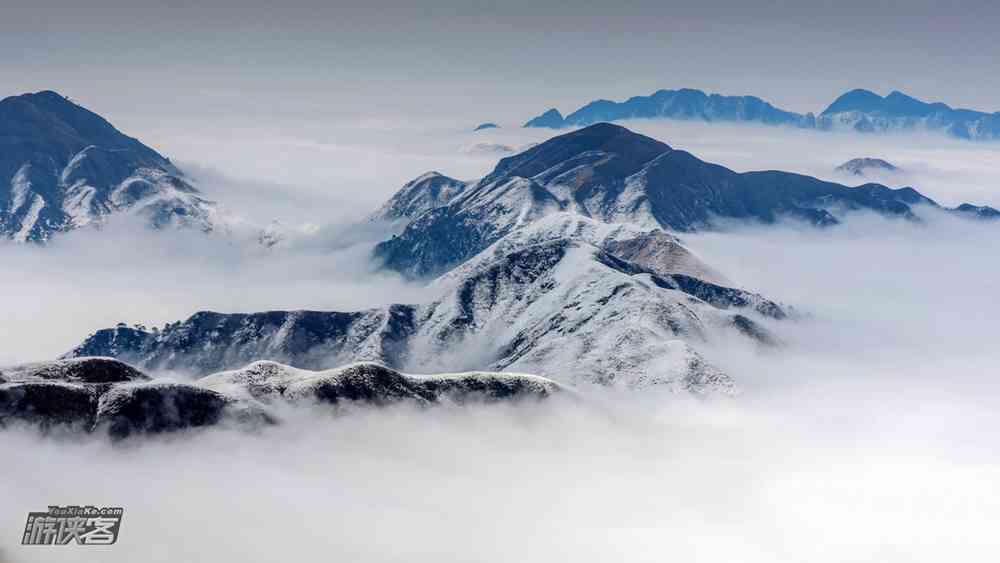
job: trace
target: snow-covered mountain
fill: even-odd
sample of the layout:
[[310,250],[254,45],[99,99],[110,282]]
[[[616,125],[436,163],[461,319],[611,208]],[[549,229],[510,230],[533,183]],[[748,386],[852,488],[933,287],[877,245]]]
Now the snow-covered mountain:
[[405,401],[424,406],[444,403],[489,402],[546,398],[563,390],[557,383],[541,377],[519,374],[467,373],[420,376],[407,375],[374,363],[358,363],[322,372],[302,370],[271,362],[257,362],[235,370],[211,375],[191,382],[152,381],[149,376],[118,360],[96,357],[61,360],[0,369],[0,428],[15,424],[28,424],[47,431],[55,429],[103,432],[118,439],[134,435],[175,431],[227,423],[242,425],[274,424],[281,420],[272,408],[282,406],[340,404],[386,405]]
[[[400,305],[357,312],[279,311],[250,314],[198,313],[187,320],[153,331],[124,327],[99,330],[67,356],[112,356],[149,370],[176,370],[205,374],[267,359],[309,369],[324,369],[355,361],[375,361],[395,368],[427,373],[471,369],[535,373],[567,383],[594,383],[636,386],[659,384],[696,391],[731,387],[732,381],[702,358],[695,348],[727,332],[768,346],[773,341],[759,319],[785,317],[783,308],[756,294],[712,283],[686,274],[659,274],[634,262],[628,262],[581,240],[550,238],[542,242],[491,249],[434,283],[440,297],[424,304]],[[638,257],[669,271],[669,259],[637,252]],[[700,267],[681,252],[678,270]]]
[[973,140],[1000,140],[1000,112],[990,113],[954,108],[942,103],[927,103],[897,91],[883,97],[870,91],[858,89],[846,92],[818,116],[812,113],[802,114],[782,109],[754,96],[730,96],[706,93],[700,90],[686,88],[677,90],[660,90],[648,96],[636,96],[622,102],[595,100],[564,117],[557,109],[553,108],[525,123],[524,127],[558,128],[587,126],[595,123],[637,119],[667,119],[712,122],[744,122],[822,130],[850,130],[864,133],[915,130],[940,131],[954,137]]
[[501,160],[492,172],[477,182],[463,184],[445,204],[442,197],[421,197],[413,191],[421,187],[412,181],[400,192],[408,200],[431,201],[440,206],[409,216],[411,220],[402,232],[377,246],[374,254],[389,268],[417,278],[439,275],[485,250],[491,245],[530,224],[554,214],[569,213],[604,223],[627,224],[648,230],[693,231],[709,227],[719,219],[750,220],[771,223],[782,217],[797,218],[819,226],[839,223],[838,216],[853,210],[868,210],[892,216],[915,217],[918,207],[938,205],[912,188],[893,189],[876,183],[850,187],[798,174],[776,171],[739,173],[699,159],[692,154],[613,124],[601,123],[552,138],[521,153]]
[[429,210],[445,205],[464,190],[468,183],[445,176],[432,170],[407,183],[380,208],[372,215],[371,220],[394,222],[401,220],[409,220]]
[[136,213],[157,229],[174,224],[209,231],[217,228],[219,212],[215,204],[202,196],[169,160],[135,139],[122,134],[104,119],[54,92],[45,91],[0,99],[0,236],[18,241],[44,242],[54,234],[89,225],[100,225],[111,214],[122,212]]

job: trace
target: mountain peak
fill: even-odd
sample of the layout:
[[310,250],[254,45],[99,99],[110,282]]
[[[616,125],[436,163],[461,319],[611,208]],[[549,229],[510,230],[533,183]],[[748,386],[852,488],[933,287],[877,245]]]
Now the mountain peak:
[[609,161],[605,164],[617,171],[635,171],[643,164],[663,153],[672,150],[670,146],[655,139],[631,131],[623,127],[609,123],[597,123],[550,139],[519,154],[502,159],[492,173],[483,180],[484,185],[502,178],[517,176],[528,178],[549,170],[558,165],[569,162],[575,162],[586,158],[587,153],[599,153],[613,156],[613,162]]
[[823,111],[821,115],[851,111],[874,111],[880,108],[885,99],[871,90],[861,89],[853,89],[841,95],[827,108]]
[[866,157],[852,159],[836,167],[835,171],[858,176],[864,176],[871,172],[897,172],[901,170],[898,167],[883,159]]
[[542,114],[526,122],[523,127],[552,128],[560,128],[564,126],[564,117],[557,109],[551,108]]
[[5,214],[0,214],[0,238],[9,238],[19,242],[43,242],[55,233],[100,223],[111,213],[131,208],[147,217],[151,226],[158,227],[174,222],[210,230],[212,204],[198,195],[196,189],[185,182],[182,174],[168,159],[136,139],[122,133],[104,118],[55,91],[45,90],[6,98],[0,101],[0,201],[10,202]]

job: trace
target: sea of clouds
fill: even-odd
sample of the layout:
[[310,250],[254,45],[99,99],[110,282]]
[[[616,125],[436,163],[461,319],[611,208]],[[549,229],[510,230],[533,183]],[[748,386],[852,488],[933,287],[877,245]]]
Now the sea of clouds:
[[[703,352],[737,379],[741,392],[737,397],[700,399],[671,395],[585,390],[579,399],[538,404],[416,411],[404,407],[344,414],[304,412],[258,434],[214,430],[115,446],[99,439],[42,439],[21,430],[0,434],[5,477],[0,496],[0,561],[564,561],[927,562],[992,560],[1000,545],[991,524],[1000,518],[1000,454],[995,446],[1000,421],[996,319],[1000,319],[1000,264],[995,257],[1000,228],[927,211],[921,224],[859,214],[833,230],[732,225],[720,232],[683,235],[685,244],[738,284],[795,307],[803,318],[771,325],[785,345],[769,352],[715,340]],[[498,156],[464,149],[481,141],[523,147],[553,134],[511,127],[479,133],[437,122],[398,124],[356,122],[297,135],[266,130],[220,139],[212,131],[158,130],[156,146],[183,164],[209,195],[254,221],[321,225],[319,238],[265,251],[246,239],[145,231],[126,221],[60,238],[47,248],[0,245],[5,274],[0,282],[0,364],[55,357],[94,330],[121,321],[154,324],[185,318],[196,310],[251,311],[273,308],[353,309],[424,298],[423,288],[372,268],[369,247],[388,231],[359,221],[408,179],[431,169],[463,179],[484,175]],[[947,205],[968,201],[1000,207],[1000,146],[966,143],[933,136],[865,136],[674,122],[635,122],[628,126],[736,170],[785,169],[835,180],[834,166],[860,155],[885,158],[907,171],[896,179]],[[16,546],[26,512],[72,503],[125,506],[119,544],[104,548]]]

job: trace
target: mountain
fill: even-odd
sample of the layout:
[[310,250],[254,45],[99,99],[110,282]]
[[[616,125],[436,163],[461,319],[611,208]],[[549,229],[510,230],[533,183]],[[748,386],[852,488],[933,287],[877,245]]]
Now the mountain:
[[55,234],[88,225],[100,225],[111,213],[134,212],[156,228],[177,224],[209,231],[215,228],[216,206],[201,195],[169,160],[137,140],[123,134],[103,118],[54,92],[45,91],[0,99],[0,237],[22,242],[43,242]]
[[520,374],[473,372],[427,376],[407,375],[375,363],[357,363],[331,370],[313,371],[298,369],[274,362],[259,361],[239,369],[210,375],[198,380],[199,385],[233,396],[240,396],[270,404],[278,401],[297,402],[306,400],[334,404],[353,401],[379,405],[385,405],[401,401],[410,401],[423,405],[447,402],[459,404],[476,401],[490,402],[531,398],[545,398],[564,391],[563,387],[551,380],[542,377]]
[[495,129],[500,127],[496,123],[490,122],[486,122],[478,125],[474,128],[474,132],[490,129]]
[[600,100],[591,102],[562,119],[557,110],[552,110],[526,123],[524,127],[543,127],[554,128],[587,126],[595,123],[634,119],[664,118],[713,122],[755,122],[775,125],[779,124],[810,128],[815,127],[815,116],[808,114],[804,115],[780,109],[754,96],[725,96],[718,94],[710,94],[694,89],[660,90],[648,96],[635,96],[623,102]]
[[953,137],[974,140],[994,140],[1000,138],[1000,111],[992,114],[966,109],[955,109],[943,103],[927,103],[897,91],[883,97],[871,91],[858,89],[848,92],[841,96],[819,115],[818,126],[824,129],[846,129],[862,132],[880,132],[910,130],[942,131]]
[[433,171],[424,174],[406,184],[378,210],[369,219],[373,221],[386,221],[391,222],[411,219],[427,211],[442,206],[458,195],[467,187],[467,183],[443,175]]
[[[438,206],[415,215],[399,234],[377,246],[374,254],[386,267],[417,279],[438,275],[468,260],[518,230],[551,215],[569,213],[603,223],[632,225],[648,229],[687,232],[709,228],[725,219],[749,220],[770,223],[787,216],[820,226],[837,224],[840,216],[854,210],[867,210],[891,216],[914,218],[920,206],[938,207],[935,202],[911,188],[894,189],[873,183],[850,187],[798,174],[776,171],[738,173],[617,125],[601,123],[558,136],[516,155],[500,160],[494,170],[478,182],[468,183],[445,204],[441,197],[434,200]],[[417,198],[410,187],[403,190],[408,200]]]
[[865,157],[852,159],[836,167],[834,171],[855,176],[864,176],[874,173],[891,173],[901,171],[898,167],[882,159]]
[[560,128],[565,126],[563,115],[557,110],[553,108],[534,118],[525,123],[523,127],[530,128],[530,127],[547,128]]
[[564,118],[558,110],[552,109],[526,123],[524,127],[558,128],[587,126],[595,123],[635,119],[670,119],[711,122],[745,122],[823,130],[850,130],[864,133],[912,130],[942,131],[957,138],[976,140],[992,140],[1000,138],[1000,111],[992,114],[972,110],[956,109],[942,103],[927,103],[897,91],[884,97],[867,90],[852,90],[839,97],[817,117],[812,113],[802,114],[781,109],[757,97],[709,94],[697,89],[660,90],[648,96],[636,96],[622,102],[601,99],[590,102]]
[[279,405],[319,404],[338,405],[346,404],[387,405],[404,401],[425,406],[443,403],[491,402],[528,399],[543,399],[563,391],[559,385],[545,378],[516,374],[468,373],[421,376],[407,375],[376,364],[360,363],[322,372],[301,370],[271,362],[259,362],[231,371],[212,375],[187,383],[152,381],[147,375],[122,362],[108,358],[79,358],[4,368],[0,368],[0,427],[26,423],[46,431],[61,429],[106,433],[116,440],[136,435],[163,433],[228,423],[252,427],[280,422],[272,408]]
[[785,318],[784,309],[758,295],[683,274],[659,274],[579,240],[556,238],[533,244],[517,244],[511,252],[496,247],[434,283],[433,288],[440,297],[419,305],[398,305],[356,312],[281,311],[247,314],[200,313],[156,331],[122,327],[99,330],[66,356],[111,356],[148,370],[173,370],[202,375],[259,360],[271,360],[306,369],[326,369],[354,361],[374,361],[393,368],[421,372],[476,370],[535,373],[569,384],[591,383],[642,386],[655,384],[700,392],[731,387],[731,380],[708,363],[694,348],[711,342],[720,335],[729,334],[768,346],[774,342],[759,320]]

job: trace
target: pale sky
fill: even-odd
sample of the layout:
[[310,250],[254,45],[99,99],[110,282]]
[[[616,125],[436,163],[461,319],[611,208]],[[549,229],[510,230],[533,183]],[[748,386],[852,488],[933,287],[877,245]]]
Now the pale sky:
[[903,2],[869,0],[752,2],[715,0],[679,3],[666,0],[634,0],[590,2],[450,0],[400,1],[242,0],[172,1],[98,0],[87,1],[19,0],[0,17],[0,80],[3,95],[50,88],[59,91],[102,113],[117,115],[117,121],[160,119],[268,120],[355,117],[453,115],[464,120],[520,123],[552,105],[567,113],[594,98],[622,99],[664,88],[692,87],[728,94],[755,94],[787,110],[819,112],[843,91],[861,86],[884,94],[895,88],[921,98],[988,111],[1000,111],[1000,41],[995,40],[1000,4],[984,0],[961,2],[914,0]]

